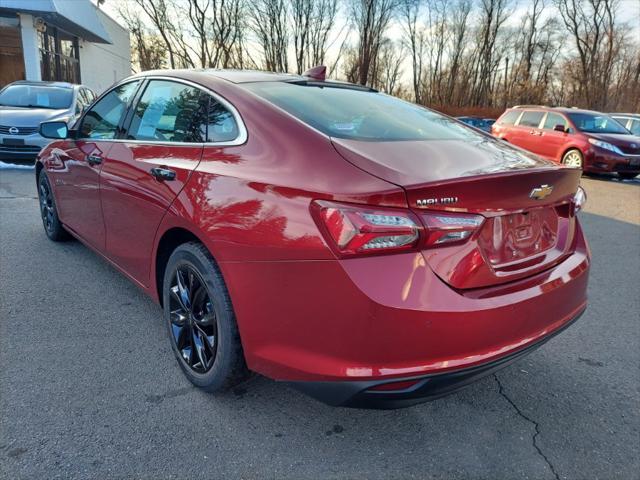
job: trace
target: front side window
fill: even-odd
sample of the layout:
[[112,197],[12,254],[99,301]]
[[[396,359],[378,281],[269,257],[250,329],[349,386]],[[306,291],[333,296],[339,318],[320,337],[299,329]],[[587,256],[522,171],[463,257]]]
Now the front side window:
[[544,112],[540,111],[525,111],[519,121],[519,126],[532,127],[537,128],[541,122]]
[[576,113],[568,113],[569,117],[579,131],[586,133],[631,134],[630,132],[614,119],[606,115],[602,115],[590,113],[574,112]]
[[561,125],[566,129],[568,125],[564,117],[556,113],[549,112],[545,120],[543,127],[545,129],[553,130],[556,125]]
[[10,85],[1,91],[0,96],[0,106],[31,108],[62,109],[68,109],[71,105],[73,98],[73,89],[69,88],[22,84]]
[[145,90],[137,105],[126,138],[134,140],[162,141],[196,143],[205,141],[206,135],[206,127],[203,120],[205,111],[203,103],[204,94],[199,89],[176,82],[161,80],[151,80]]
[[330,137],[368,141],[395,141],[453,139],[459,140],[485,138],[480,133],[444,116],[416,105],[391,96],[363,89],[345,88],[327,83],[256,82],[243,85],[249,90]]
[[111,91],[97,102],[87,113],[84,117],[80,129],[80,136],[83,138],[100,139],[112,139],[116,137],[118,126],[138,86],[139,81],[134,81],[119,86]]

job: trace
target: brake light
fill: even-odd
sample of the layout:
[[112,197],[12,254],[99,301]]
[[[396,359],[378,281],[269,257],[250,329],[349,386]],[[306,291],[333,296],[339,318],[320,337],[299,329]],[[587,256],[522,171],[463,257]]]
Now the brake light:
[[417,218],[410,211],[381,209],[373,207],[347,205],[325,201],[313,201],[311,209],[317,222],[332,247],[341,256],[408,250],[415,247],[419,240],[422,228]]
[[479,229],[485,219],[481,215],[465,214],[451,214],[442,212],[424,213],[422,219],[426,227],[426,234],[425,246],[426,248],[465,242]]

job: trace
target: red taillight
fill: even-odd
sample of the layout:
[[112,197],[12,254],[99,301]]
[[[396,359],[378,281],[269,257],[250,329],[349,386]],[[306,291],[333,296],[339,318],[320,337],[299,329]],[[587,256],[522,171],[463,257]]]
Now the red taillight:
[[403,251],[418,247],[429,248],[465,242],[477,231],[485,218],[480,215],[437,212],[421,213],[422,224],[414,213],[408,210],[379,208],[367,206],[349,205],[326,201],[313,201],[311,208],[317,223],[327,238],[329,244],[340,256],[370,254]]
[[430,212],[422,215],[422,219],[426,227],[426,234],[425,247],[435,247],[439,246],[465,242],[477,231],[482,224],[485,218],[480,215],[468,214],[454,214],[446,212]]
[[348,205],[324,201],[313,201],[312,210],[321,228],[329,238],[332,247],[341,255],[353,255],[404,250],[412,249],[417,245],[422,228],[417,219],[411,212],[402,210],[381,209],[373,207]]

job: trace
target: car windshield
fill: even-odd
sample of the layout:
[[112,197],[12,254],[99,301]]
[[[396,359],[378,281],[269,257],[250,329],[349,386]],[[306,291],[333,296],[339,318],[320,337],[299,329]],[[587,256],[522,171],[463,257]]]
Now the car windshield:
[[70,107],[74,91],[70,88],[36,85],[10,85],[0,92],[0,105],[5,106],[31,108],[66,109]]
[[588,113],[568,113],[568,115],[578,130],[585,133],[596,133],[619,134],[630,134],[630,132],[614,119],[608,116]]
[[478,138],[480,134],[444,116],[397,98],[368,90],[317,83],[257,82],[244,85],[250,90],[330,137],[369,141],[395,141]]

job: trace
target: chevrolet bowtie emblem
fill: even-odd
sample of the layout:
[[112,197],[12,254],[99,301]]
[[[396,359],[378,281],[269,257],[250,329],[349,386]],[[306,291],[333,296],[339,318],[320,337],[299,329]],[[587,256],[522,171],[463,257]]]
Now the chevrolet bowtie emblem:
[[545,184],[535,188],[530,192],[530,198],[537,200],[541,200],[545,198],[551,194],[553,190],[553,186],[547,185]]

